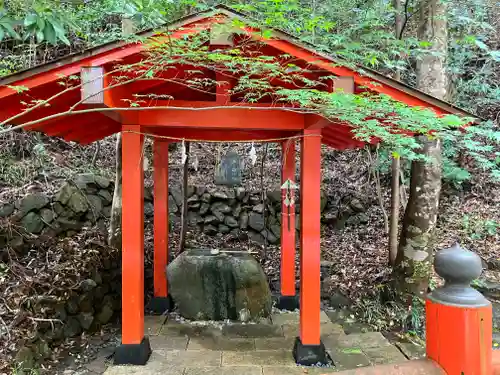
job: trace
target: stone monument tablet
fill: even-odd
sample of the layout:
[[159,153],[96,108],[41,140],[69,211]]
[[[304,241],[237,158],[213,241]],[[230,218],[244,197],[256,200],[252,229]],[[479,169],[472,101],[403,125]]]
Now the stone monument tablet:
[[216,166],[215,177],[215,183],[218,185],[232,186],[241,185],[242,181],[242,161],[240,155],[234,152],[228,152],[227,154],[222,156],[219,165]]

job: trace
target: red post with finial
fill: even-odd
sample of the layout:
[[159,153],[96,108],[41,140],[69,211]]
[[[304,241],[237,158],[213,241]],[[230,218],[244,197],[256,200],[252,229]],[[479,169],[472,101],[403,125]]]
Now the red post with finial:
[[429,294],[426,303],[426,343],[427,357],[438,363],[448,375],[492,375],[492,305],[481,293],[470,287],[470,282],[480,276],[482,268],[481,260],[478,255],[462,248],[457,244],[450,248],[440,251],[436,255],[434,265],[437,273],[445,279],[445,285]]

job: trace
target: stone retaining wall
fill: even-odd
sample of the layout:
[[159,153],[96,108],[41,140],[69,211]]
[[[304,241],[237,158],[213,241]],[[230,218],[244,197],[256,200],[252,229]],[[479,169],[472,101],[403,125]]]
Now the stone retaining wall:
[[[24,320],[19,322],[16,330],[25,330],[27,337],[15,342],[16,362],[28,365],[42,361],[51,355],[52,349],[67,339],[78,337],[84,332],[98,332],[103,325],[118,317],[121,306],[121,290],[120,251],[103,246],[110,214],[114,185],[110,179],[92,174],[82,174],[65,183],[55,194],[47,194],[41,191],[28,194],[16,202],[0,205],[0,263],[4,262],[8,268],[18,269],[19,276],[8,274],[4,280],[4,288],[8,288],[6,303],[23,314]],[[29,288],[21,287],[20,279],[25,272],[29,277]],[[98,229],[80,233],[83,227]]]
[[[248,191],[241,187],[237,187],[233,189],[223,188],[209,190],[203,187],[188,187],[188,219],[191,227],[197,226],[207,235],[228,235],[230,239],[245,240],[249,239],[260,244],[264,243],[266,239],[269,244],[278,244],[281,233],[281,191],[277,190],[268,192],[263,202],[261,192]],[[332,207],[329,197],[321,192],[321,202],[322,222],[328,225],[333,225],[337,229],[342,229],[347,225],[367,224],[368,220],[364,205],[359,199],[353,198],[349,199],[340,207]],[[171,214],[178,214],[182,205],[182,194],[180,189],[175,187],[170,189],[169,202],[169,210]],[[296,215],[295,228],[300,231],[300,215]],[[296,214],[300,213],[299,196],[295,208]]]
[[[90,333],[99,332],[102,326],[114,320],[119,316],[121,308],[121,274],[119,268],[119,251],[97,254],[87,254],[80,274],[73,275],[75,280],[73,285],[69,285],[73,280],[55,269],[50,275],[57,285],[47,284],[47,280],[38,280],[35,274],[30,284],[34,291],[24,291],[14,288],[11,292],[23,294],[23,303],[17,306],[10,296],[5,297],[10,306],[17,308],[26,319],[19,321],[15,331],[26,331],[26,336],[11,343],[15,349],[15,363],[22,364],[22,368],[31,368],[36,363],[41,363],[52,355],[53,350],[67,340],[75,339],[85,332]],[[73,266],[77,262],[65,259],[59,266]],[[74,255],[68,253],[68,258]]]
[[[9,217],[10,221],[25,229],[27,233],[44,236],[55,237],[60,235],[72,236],[83,228],[96,225],[103,234],[107,233],[108,222],[111,212],[114,182],[107,178],[90,174],[80,174],[73,181],[69,181],[53,196],[49,196],[42,192],[31,193],[15,203],[10,203],[0,206],[0,218]],[[197,227],[207,235],[223,235],[235,240],[249,240],[261,244],[266,241],[271,244],[278,244],[280,237],[281,215],[281,190],[268,192],[263,203],[261,192],[248,191],[241,187],[229,188],[208,189],[202,186],[189,186],[188,191],[188,221],[190,227]],[[322,221],[341,229],[347,225],[367,224],[368,220],[363,204],[357,199],[350,199],[343,209],[331,207],[328,196],[321,194]],[[169,197],[169,214],[180,216],[183,195],[180,188],[171,186]],[[144,208],[146,221],[152,220],[154,212],[153,194],[151,189],[145,188],[144,196],[145,202]],[[24,246],[23,236],[17,236],[9,240],[12,247],[18,249]],[[300,230],[300,203],[296,203],[296,229]],[[5,245],[0,236],[0,249]]]
[[[107,220],[110,216],[114,185],[110,179],[92,174],[80,174],[72,181],[67,181],[55,195],[50,196],[42,192],[31,193],[14,203],[7,203],[0,207],[0,217],[8,217],[12,223],[24,229],[26,233],[31,234],[52,237],[62,235],[71,237],[84,227],[92,227],[95,223],[104,234],[107,230]],[[16,239],[15,247],[22,245],[21,240]]]
[[[239,240],[249,240],[262,244],[267,240],[270,244],[277,244],[280,238],[281,204],[281,191],[268,193],[264,203],[260,192],[249,192],[242,188],[208,190],[203,187],[191,187],[188,191],[188,220],[191,227],[197,226],[207,235],[229,235],[230,239]],[[180,189],[172,188],[169,198],[169,209],[171,213],[177,213],[181,207],[182,195]]]
[[[271,244],[279,244],[281,229],[281,190],[267,192],[265,201],[262,201],[262,192],[248,191],[241,187],[237,187],[233,189],[223,188],[209,190],[204,187],[188,187],[188,219],[190,227],[198,227],[207,235],[227,235],[229,240],[249,240],[263,245],[266,241]],[[359,199],[350,199],[342,209],[330,207],[329,199],[322,191],[321,198],[322,221],[326,224],[333,225],[338,229],[342,229],[347,225],[367,224],[368,220],[364,206]],[[171,214],[179,214],[182,203],[182,194],[180,189],[175,187],[170,189],[169,202],[169,210]],[[297,196],[296,211],[296,230],[300,230],[300,205],[299,200]],[[152,204],[146,213],[153,212],[154,208]]]

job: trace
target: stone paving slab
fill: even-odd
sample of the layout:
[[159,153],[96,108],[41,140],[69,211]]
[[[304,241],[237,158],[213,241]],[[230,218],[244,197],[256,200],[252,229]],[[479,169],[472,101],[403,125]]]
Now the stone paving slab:
[[[300,312],[284,312],[282,313],[276,313],[271,316],[271,320],[273,324],[277,325],[290,324],[299,324],[300,320]],[[328,315],[324,311],[320,311],[320,323],[332,323],[332,322]]]
[[292,350],[268,350],[266,351],[240,352],[223,352],[222,359],[222,366],[250,366],[252,365],[257,366],[294,366],[295,362],[292,354]]
[[342,348],[364,349],[367,348],[380,348],[387,347],[391,346],[390,342],[379,332],[370,332],[366,333],[355,334],[345,335],[327,335],[323,337],[323,341],[326,346],[336,346]]
[[114,366],[108,367],[104,374],[105,375],[183,375],[184,371],[184,368],[164,361],[164,356],[156,352],[153,352],[147,364],[143,366]]
[[166,320],[166,316],[145,316],[144,319],[144,329],[145,335],[150,336],[154,336],[159,335],[162,328]]
[[298,313],[291,312],[289,313],[278,313],[272,314],[271,319],[271,320],[274,325],[293,324],[298,324],[299,322],[300,317]]
[[320,368],[295,366],[266,366],[262,367],[263,375],[317,375],[330,374],[338,372],[338,369],[331,367]]
[[365,353],[360,349],[349,349],[327,348],[327,350],[334,363],[335,367],[338,371],[343,370],[355,369],[361,367],[370,366],[371,362]]
[[161,328],[159,335],[168,336],[198,336],[211,337],[216,336],[221,334],[221,330],[217,327],[208,324],[206,325],[200,325],[194,324],[182,323],[175,321],[166,321],[164,325]]
[[412,359],[410,360],[422,359],[426,357],[426,350],[424,346],[406,342],[396,342],[395,344],[407,358]]
[[88,374],[103,374],[106,370],[108,366],[108,362],[105,357],[101,356],[88,363],[84,365],[85,369],[90,373]]
[[264,324],[260,323],[252,324],[235,323],[223,327],[222,332],[223,335],[237,337],[255,338],[264,337],[283,337],[283,331],[280,325],[276,325]]
[[278,338],[255,338],[255,350],[292,350],[295,341],[295,337],[282,337]]
[[191,337],[187,346],[187,350],[206,350],[229,351],[251,351],[255,350],[255,344],[253,339],[241,338],[213,337]]
[[366,348],[362,350],[367,356],[372,364],[375,365],[387,364],[398,363],[407,361],[407,358],[394,346],[390,345],[382,348]]
[[161,335],[159,336],[150,336],[149,339],[152,350],[186,350],[188,346],[189,336],[176,336],[166,337]]
[[262,368],[259,366],[236,366],[234,367],[230,366],[225,367],[217,367],[219,368],[212,367],[190,368],[186,369],[184,375],[262,375]]
[[197,367],[201,366],[206,367],[220,367],[221,365],[222,351],[196,350],[187,351],[186,349],[181,351],[156,351],[162,357],[161,360],[173,366],[182,367]]
[[[200,325],[170,321],[161,316],[145,317],[145,332],[149,337],[153,352],[149,362],[144,366],[111,366],[103,374],[108,375],[231,375],[293,375],[298,374],[322,375],[376,364],[397,363],[406,361],[406,357],[379,332],[374,332],[346,335],[340,325],[332,323],[323,311],[321,318],[321,330],[323,343],[335,364],[333,368],[305,368],[296,365],[292,353],[295,338],[299,333],[299,313],[276,314],[273,318],[274,324],[232,324],[222,327],[211,325]],[[106,364],[95,362],[96,368],[102,369]]]
[[[344,336],[345,334],[341,326],[337,324],[335,324],[331,323],[322,323],[320,326],[320,332],[322,336],[331,335]],[[282,327],[284,337],[290,338],[294,338],[299,336],[300,326],[297,324],[283,324]]]

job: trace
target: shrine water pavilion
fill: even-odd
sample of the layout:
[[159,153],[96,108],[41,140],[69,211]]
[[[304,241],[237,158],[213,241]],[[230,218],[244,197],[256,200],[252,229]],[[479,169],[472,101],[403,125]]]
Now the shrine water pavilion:
[[[0,79],[0,120],[14,126],[23,124],[24,130],[39,131],[51,136],[86,145],[120,132],[122,136],[122,341],[115,354],[115,363],[143,365],[147,362],[151,351],[144,327],[144,172],[141,161],[145,136],[154,138],[154,296],[159,302],[168,298],[168,287],[165,272],[168,256],[168,143],[184,140],[235,142],[257,141],[281,143],[283,152],[282,181],[295,181],[295,140],[300,140],[300,198],[301,202],[300,261],[300,332],[294,350],[298,364],[303,357],[322,360],[320,312],[320,213],[321,145],[340,150],[364,147],[364,143],[354,137],[348,124],[332,121],[313,113],[302,113],[264,99],[255,103],[243,102],[238,95],[231,95],[227,78],[209,71],[201,72],[221,82],[205,92],[188,87],[174,78],[188,75],[189,66],[164,71],[163,75],[137,79],[133,67],[148,53],[144,43],[132,40],[108,44]],[[427,353],[429,358],[451,375],[492,375],[491,326],[491,304],[478,297],[471,303],[453,301],[447,304],[436,297],[428,305]],[[275,30],[266,38],[248,30],[245,43],[270,56],[289,55],[297,66],[309,68],[317,76],[335,76],[327,90],[341,90],[345,93],[369,92],[383,94],[410,106],[430,108],[438,114],[470,115],[459,108],[368,69],[360,70],[345,66],[285,33]],[[247,24],[247,17],[222,5],[209,10],[185,17],[168,25],[169,38],[188,38],[202,31],[209,32],[221,23],[238,20],[240,24]],[[283,297],[295,297],[295,214],[291,205],[289,215],[282,220],[281,239],[281,293]],[[209,40],[216,47],[237,48],[242,39],[229,33]],[[155,99],[136,106],[127,104],[151,93],[156,94]],[[146,31],[137,35],[144,41],[157,36],[156,31]],[[81,82],[77,89],[70,89],[62,83],[69,80]],[[113,75],[129,74],[131,81],[125,84]],[[51,98],[49,106],[38,103],[25,107],[35,99],[45,100]],[[131,68],[114,73],[117,64]],[[288,211],[283,197],[283,213]]]

